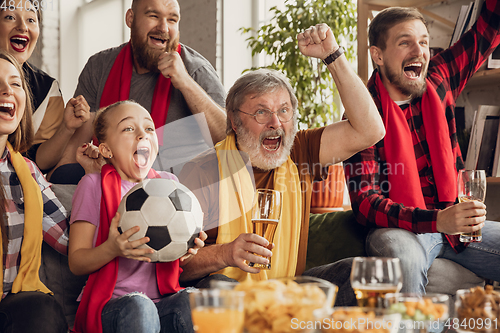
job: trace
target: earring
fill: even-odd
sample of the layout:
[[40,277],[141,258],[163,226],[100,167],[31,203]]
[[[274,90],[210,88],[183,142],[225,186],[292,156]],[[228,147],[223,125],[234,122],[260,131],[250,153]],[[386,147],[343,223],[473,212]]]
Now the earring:
[[110,154],[108,158],[112,158],[112,154],[111,156]]

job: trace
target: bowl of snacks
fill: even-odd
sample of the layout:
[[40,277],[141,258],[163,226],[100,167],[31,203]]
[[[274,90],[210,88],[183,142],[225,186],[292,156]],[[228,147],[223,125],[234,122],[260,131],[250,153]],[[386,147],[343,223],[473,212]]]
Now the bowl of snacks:
[[317,331],[325,333],[397,333],[401,318],[401,314],[387,309],[371,308],[354,306],[352,307],[334,307],[330,312],[325,312],[323,309],[315,311],[316,322],[321,327],[316,327]]
[[262,281],[254,281],[250,280],[234,285],[234,290],[245,291],[245,330],[249,333],[286,332],[310,332],[309,326],[314,320],[313,310],[322,309],[331,309],[335,301],[337,286],[325,280],[313,277],[301,276],[291,278],[273,279]]
[[421,295],[413,293],[392,293],[386,295],[384,300],[386,308],[402,314],[402,323],[400,326],[400,333],[404,332],[409,333],[417,333],[434,332],[443,330],[445,322],[449,317],[449,296],[445,294],[431,293],[425,295]]
[[452,323],[457,331],[464,332],[475,332],[496,333],[500,332],[500,292],[494,290],[492,285],[487,285],[484,287],[476,287],[469,289],[462,289],[457,291],[455,305],[456,320]]

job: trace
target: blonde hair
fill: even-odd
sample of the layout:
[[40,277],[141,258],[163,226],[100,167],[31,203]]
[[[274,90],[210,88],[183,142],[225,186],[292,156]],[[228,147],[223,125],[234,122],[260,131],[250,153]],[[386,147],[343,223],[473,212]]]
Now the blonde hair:
[[23,69],[14,57],[5,51],[0,51],[0,58],[12,64],[18,70],[22,83],[22,87],[26,96],[25,108],[23,116],[16,130],[8,136],[8,140],[12,145],[14,150],[18,152],[24,153],[31,147],[33,139],[32,110],[33,110],[31,94],[31,90],[27,84]]
[[125,100],[116,102],[97,111],[94,122],[93,127],[94,134],[97,139],[99,143],[105,142],[106,138],[106,132],[108,128],[107,118],[107,114],[112,110],[121,105],[128,104],[138,105],[143,108],[140,104],[132,100]]

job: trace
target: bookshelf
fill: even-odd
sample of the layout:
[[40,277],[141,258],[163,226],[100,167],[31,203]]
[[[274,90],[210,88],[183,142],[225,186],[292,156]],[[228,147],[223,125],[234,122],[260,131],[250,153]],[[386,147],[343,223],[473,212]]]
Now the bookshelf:
[[471,78],[467,84],[468,89],[469,88],[483,86],[492,85],[496,85],[500,84],[500,68],[495,68],[497,69],[489,69],[481,70],[475,73],[473,77]]
[[[378,11],[390,6],[414,7],[418,8],[421,13],[438,21],[453,29],[455,25],[455,23],[431,12],[424,7],[444,2],[441,0],[358,0],[357,15],[358,13],[358,37],[357,41],[358,53],[358,74],[362,80],[366,83],[370,73],[368,73],[368,64],[371,59],[369,58],[367,28],[368,30],[368,22],[371,18],[371,11],[374,10]],[[487,69],[478,71],[470,80],[467,85],[467,88],[494,85],[499,85],[500,79],[500,68],[495,69]],[[452,0],[447,2],[454,2]]]

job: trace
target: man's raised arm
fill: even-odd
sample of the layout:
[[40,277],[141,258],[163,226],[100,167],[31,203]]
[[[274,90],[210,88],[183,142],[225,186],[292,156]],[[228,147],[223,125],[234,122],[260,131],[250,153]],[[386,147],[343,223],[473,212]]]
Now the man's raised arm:
[[300,51],[307,56],[321,59],[327,62],[331,61],[327,66],[333,77],[343,103],[348,120],[344,120],[327,126],[322,135],[320,153],[320,161],[324,166],[342,161],[359,151],[372,146],[384,137],[385,133],[384,125],[371,96],[363,83],[351,67],[345,56],[339,50],[339,46],[330,28],[324,23],[309,28],[297,36]]

